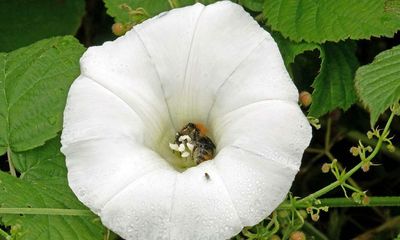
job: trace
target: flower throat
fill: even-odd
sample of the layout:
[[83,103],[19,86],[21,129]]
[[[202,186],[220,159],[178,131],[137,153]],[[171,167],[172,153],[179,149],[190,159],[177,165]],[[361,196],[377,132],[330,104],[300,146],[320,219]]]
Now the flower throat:
[[170,148],[185,161],[184,165],[187,167],[195,166],[205,161],[210,160],[214,157],[215,149],[216,148],[214,144],[210,138],[206,136],[207,130],[203,124],[188,123],[178,132],[176,134],[174,143],[169,144]]

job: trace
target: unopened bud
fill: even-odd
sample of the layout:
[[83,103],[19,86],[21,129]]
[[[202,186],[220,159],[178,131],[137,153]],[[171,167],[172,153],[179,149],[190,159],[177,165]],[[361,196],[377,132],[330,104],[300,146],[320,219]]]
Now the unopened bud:
[[371,146],[367,146],[365,149],[366,151],[371,152],[373,151],[373,148]]
[[277,235],[275,234],[273,235],[268,239],[273,240],[281,240],[281,238]]
[[294,231],[296,232],[292,232],[290,235],[290,240],[306,240],[306,238],[305,234],[301,231]]
[[394,151],[395,153],[395,148],[392,144],[388,144],[390,145],[387,145],[387,149],[388,151],[393,153]]
[[372,131],[368,131],[367,134],[368,139],[372,139],[374,135]]
[[354,146],[350,148],[350,154],[351,152],[353,156],[358,156],[359,154],[359,148]]
[[116,24],[115,22],[112,26],[112,32],[117,36],[123,36],[121,35],[125,34],[126,30],[123,24],[118,22]]
[[317,222],[319,219],[319,214],[313,214],[312,213],[311,218],[314,222]]
[[326,163],[324,163],[321,168],[322,172],[324,173],[328,173],[329,172],[331,167],[330,164]]
[[310,93],[306,91],[302,91],[299,95],[299,102],[303,105],[301,106],[308,107],[312,102],[312,97]]
[[324,206],[320,208],[322,211],[328,212],[329,208],[328,206]]
[[278,215],[280,218],[284,218],[288,217],[289,213],[287,210],[280,210],[279,212],[278,210]]
[[299,210],[299,213],[303,219],[306,219],[308,215],[306,211],[302,209],[303,210]]
[[370,163],[368,162],[366,163],[364,163],[361,167],[361,168],[364,172],[368,172],[370,168]]

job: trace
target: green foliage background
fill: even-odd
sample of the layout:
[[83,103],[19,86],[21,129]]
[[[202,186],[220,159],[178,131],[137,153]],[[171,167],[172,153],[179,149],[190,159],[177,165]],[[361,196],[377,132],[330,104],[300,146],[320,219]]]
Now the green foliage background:
[[[197,1],[193,0],[76,0],[9,1],[0,0],[0,156],[0,208],[39,208],[87,210],[73,195],[68,186],[64,158],[59,149],[59,134],[62,128],[62,115],[69,86],[79,74],[79,58],[88,46],[100,44],[116,37],[110,32],[113,21],[121,23],[126,29],[148,18],[175,7],[187,6],[199,2],[210,4],[216,0]],[[309,0],[296,1],[288,0],[237,0],[276,40],[287,68],[298,88],[312,92],[312,105],[304,110],[308,117],[321,118],[323,129],[340,138],[334,141],[338,157],[349,158],[348,150],[353,142],[361,139],[368,141],[360,132],[364,132],[377,123],[387,120],[386,110],[400,100],[400,31],[400,2],[396,0],[355,0],[321,1]],[[108,234],[95,215],[78,216],[56,215],[8,214],[0,212],[0,240],[9,234],[13,239],[102,239]],[[364,219],[357,223],[358,231],[352,235],[342,229],[348,219],[343,211],[332,210],[326,218],[320,220],[316,227],[310,227],[306,232],[316,238],[340,239],[353,237],[372,228],[371,223]],[[322,157],[316,159],[306,153],[302,170],[307,169],[307,174],[301,171],[292,190],[296,195],[305,196],[326,182],[316,183],[311,187],[304,187],[306,183],[314,183],[311,178],[320,176],[320,165],[314,166]],[[364,188],[381,188],[379,194],[400,195],[400,182],[398,178],[382,181],[361,179]],[[391,160],[390,168],[400,171],[400,153],[385,151],[380,158],[383,162]],[[387,214],[381,219],[391,219],[400,216],[400,211],[374,210],[376,215]],[[321,146],[327,138],[320,131],[316,132],[311,148]],[[371,178],[375,179],[394,171],[380,168]],[[393,127],[394,132],[400,131],[398,120]],[[391,180],[391,191],[382,191]],[[391,229],[400,232],[400,221]],[[384,234],[382,239],[393,237],[395,233]]]

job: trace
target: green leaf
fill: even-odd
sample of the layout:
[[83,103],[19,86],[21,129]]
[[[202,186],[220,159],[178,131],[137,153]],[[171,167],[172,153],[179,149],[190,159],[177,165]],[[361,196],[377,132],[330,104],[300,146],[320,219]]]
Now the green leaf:
[[136,20],[132,11],[138,8],[143,8],[148,15],[147,17],[151,17],[156,15],[160,13],[171,9],[171,6],[168,0],[153,1],[145,0],[104,0],[106,8],[107,8],[107,12],[110,16],[114,17],[116,22],[120,22],[126,24],[132,23]]
[[288,39],[283,37],[279,32],[272,32],[272,35],[274,39],[277,43],[284,61],[286,68],[289,69],[289,65],[294,62],[295,57],[298,55],[303,53],[307,51],[311,51],[315,49],[319,49],[319,45],[314,43],[300,42],[294,42]]
[[349,43],[326,43],[322,45],[319,45],[315,43],[299,42],[295,42],[283,37],[279,32],[272,32],[272,35],[277,43],[283,58],[286,68],[291,71],[289,65],[294,62],[295,57],[303,52],[318,49],[322,60],[320,72],[313,83],[314,91],[312,95],[313,101],[312,106],[311,104],[309,115],[315,117],[319,117],[328,112],[336,108],[348,109],[356,100],[356,96],[355,92],[353,79],[355,70],[358,66],[358,62],[354,53],[354,45]]
[[347,110],[356,100],[356,95],[354,87],[354,76],[358,63],[357,59],[354,53],[354,45],[347,42],[342,42],[337,44],[333,43],[327,43],[321,46],[320,51],[322,60],[320,73],[316,78],[313,84],[314,90],[312,96],[312,104],[309,111],[309,115],[315,117],[319,117],[328,112],[338,107]]
[[32,43],[45,38],[61,35],[75,34],[80,26],[81,19],[85,12],[85,0],[42,0],[38,1],[22,0],[10,0],[12,1],[2,0],[0,4],[0,52],[10,51]]
[[388,107],[395,103],[399,102],[400,98],[400,45],[389,50],[383,52],[376,56],[374,60],[371,64],[361,67],[357,70],[355,79],[356,87],[359,97],[371,113],[371,125],[375,124],[380,114],[384,112]]
[[[66,175],[67,174],[63,155],[59,151],[60,145],[58,137],[51,140],[43,146],[26,152],[14,154],[12,156],[17,168],[21,173],[20,178],[16,178],[6,173],[0,171],[0,206],[3,208],[50,208],[73,209],[86,209],[77,199],[68,186]],[[1,214],[2,222],[7,226],[11,226],[16,232],[16,239],[25,240],[50,240],[57,239],[98,240],[102,239],[103,228],[99,220],[95,215],[91,216],[84,216],[40,215]]]
[[348,38],[353,39],[368,39],[372,36],[392,36],[400,27],[400,16],[389,8],[385,7],[386,0],[362,0],[358,1],[340,0],[333,1],[329,0],[304,0],[300,1],[286,0],[266,0],[264,8],[264,14],[273,30],[279,31],[284,36],[296,41],[319,42],[332,41],[337,42]]
[[262,12],[263,10],[265,0],[240,0],[239,3],[248,9],[249,9],[256,12]]
[[[111,16],[115,18],[115,21],[125,24],[134,24],[139,23],[147,18],[155,16],[163,12],[170,10],[174,7],[182,7],[194,4],[198,2],[205,4],[210,4],[215,2],[218,0],[160,0],[156,1],[150,0],[104,0],[107,9],[107,13]],[[134,12],[138,7],[144,9],[146,16],[142,16]]]
[[72,37],[56,37],[49,39],[40,41],[30,46],[13,51],[9,53],[0,53],[0,155],[4,154],[7,148],[14,152],[27,150],[44,144],[46,140],[53,138],[62,129],[62,115],[68,90],[72,82],[79,74],[79,65],[78,60],[85,49]]

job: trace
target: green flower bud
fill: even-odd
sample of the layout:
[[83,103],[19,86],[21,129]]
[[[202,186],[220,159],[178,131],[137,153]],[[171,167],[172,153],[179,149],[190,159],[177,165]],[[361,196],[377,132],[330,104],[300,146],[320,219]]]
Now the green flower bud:
[[372,131],[368,131],[367,134],[368,139],[372,139],[374,135]]
[[395,147],[394,146],[390,144],[391,145],[387,145],[387,149],[388,151],[393,153],[394,151],[395,153]]
[[359,148],[360,147],[356,147],[354,146],[350,148],[350,154],[351,152],[353,156],[358,156],[360,151]]

